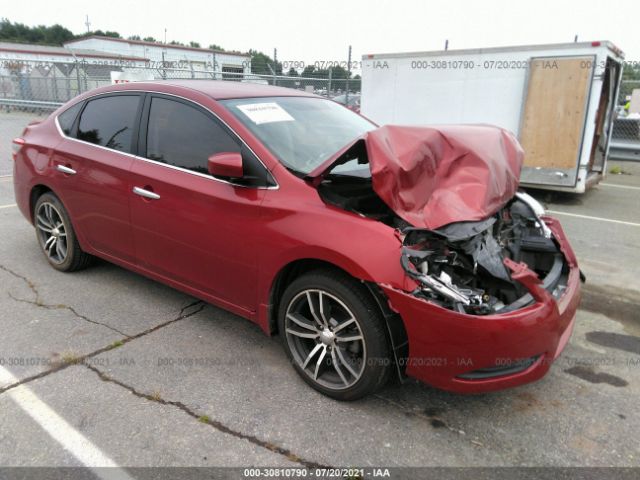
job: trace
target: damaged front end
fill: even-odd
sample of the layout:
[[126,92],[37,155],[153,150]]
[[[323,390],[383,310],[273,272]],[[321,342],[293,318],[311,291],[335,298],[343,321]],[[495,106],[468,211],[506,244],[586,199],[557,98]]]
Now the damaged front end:
[[517,193],[515,197],[496,213],[485,220],[453,223],[433,230],[414,228],[404,228],[401,261],[403,269],[419,285],[412,295],[458,312],[475,315],[486,315],[510,312],[531,304],[535,299],[523,284],[512,278],[509,261],[526,264],[542,281],[542,286],[556,298],[560,297],[567,284],[568,267],[560,248],[549,229],[541,218],[542,208],[536,200],[524,193]]
[[346,147],[309,175],[325,202],[382,222],[399,231],[402,240],[401,263],[404,270],[417,286],[412,295],[455,312],[474,315],[490,315],[510,312],[530,305],[541,287],[558,300],[566,288],[570,268],[576,265],[565,239],[556,236],[552,219],[548,227],[543,219],[544,209],[533,197],[518,191],[520,172],[524,154],[516,138],[506,130],[485,125],[418,127],[386,126],[369,132]]

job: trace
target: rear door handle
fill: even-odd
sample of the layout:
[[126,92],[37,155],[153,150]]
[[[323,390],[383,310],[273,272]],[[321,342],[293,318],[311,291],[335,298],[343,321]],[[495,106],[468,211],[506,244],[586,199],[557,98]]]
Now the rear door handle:
[[57,170],[68,175],[73,175],[77,173],[75,170],[69,167],[59,164],[57,165],[56,166],[56,170]]
[[145,189],[140,187],[134,187],[133,189],[133,193],[146,198],[156,200],[161,198],[160,195],[159,195],[154,192]]

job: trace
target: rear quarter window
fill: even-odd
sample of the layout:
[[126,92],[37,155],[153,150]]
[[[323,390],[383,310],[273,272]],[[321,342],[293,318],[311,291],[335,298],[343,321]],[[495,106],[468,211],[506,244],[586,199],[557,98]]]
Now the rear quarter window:
[[65,135],[71,135],[71,131],[74,123],[78,114],[83,106],[84,102],[79,102],[69,108],[62,113],[58,115],[57,119],[61,129]]

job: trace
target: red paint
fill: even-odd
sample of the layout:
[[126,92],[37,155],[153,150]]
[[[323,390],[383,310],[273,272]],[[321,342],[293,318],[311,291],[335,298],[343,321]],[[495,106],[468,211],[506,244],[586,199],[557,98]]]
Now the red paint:
[[[547,291],[541,288],[536,291],[539,297],[533,305],[517,311],[500,315],[477,316],[455,313],[441,308],[390,287],[383,287],[393,307],[403,318],[409,339],[409,355],[407,374],[436,387],[460,393],[475,393],[502,389],[519,385],[539,379],[548,371],[552,362],[559,356],[569,339],[580,298],[580,277],[573,252],[557,220],[548,224],[568,258],[570,269],[568,286],[562,297],[556,302]],[[496,362],[511,361],[530,357],[542,354],[540,360],[523,372],[485,380],[463,380],[456,377],[469,371],[494,366]]]
[[208,170],[211,175],[218,177],[241,178],[243,175],[243,162],[242,157],[239,153],[231,152],[223,152],[209,157],[208,162]]
[[[524,153],[516,139],[510,132],[493,126],[481,125],[426,127],[413,127],[388,125],[369,132],[361,137],[365,140],[373,181],[373,188],[380,198],[399,216],[415,227],[433,229],[455,222],[482,220],[498,211],[517,191]],[[327,171],[338,158],[339,153],[310,173],[308,177],[317,177]]]
[[[381,285],[393,309],[400,313],[409,337],[409,375],[439,387],[457,391],[474,392],[513,386],[542,377],[567,340],[579,298],[579,274],[573,253],[557,222],[549,218],[549,225],[558,238],[571,269],[569,287],[558,303],[546,293],[536,304],[522,310],[503,315],[477,317],[454,313],[407,294],[415,285],[405,274],[399,262],[401,243],[396,231],[384,224],[323,203],[314,185],[290,173],[236,118],[215,101],[219,98],[290,95],[313,96],[287,89],[236,82],[133,83],[104,87],[82,95],[82,99],[103,92],[142,90],[178,95],[213,111],[240,136],[268,168],[279,186],[275,189],[240,188],[218,180],[165,167],[149,161],[62,137],[53,121],[59,110],[41,123],[26,127],[14,167],[15,198],[22,213],[31,221],[30,194],[36,186],[43,185],[54,191],[68,210],[83,250],[145,275],[250,319],[268,333],[271,327],[269,315],[272,289],[279,273],[292,262],[309,259],[330,263],[356,278]],[[488,381],[460,381],[454,377],[472,368],[456,366],[455,358],[472,357],[474,369],[489,365],[498,357],[519,358],[539,354],[545,357],[522,374]],[[131,193],[135,185],[160,194],[161,200],[151,200]],[[54,169],[59,163],[78,171],[70,177]],[[425,358],[445,358],[446,366],[425,364]]]

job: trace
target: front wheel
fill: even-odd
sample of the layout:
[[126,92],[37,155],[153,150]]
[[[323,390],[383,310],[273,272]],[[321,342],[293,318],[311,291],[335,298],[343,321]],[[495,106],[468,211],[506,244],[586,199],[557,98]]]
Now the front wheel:
[[367,290],[361,283],[342,273],[328,270],[319,270],[305,274],[293,281],[285,291],[280,303],[279,316],[279,326],[284,348],[296,370],[307,383],[325,395],[341,400],[354,400],[374,392],[387,382],[391,368],[389,349],[385,325],[379,309]]

